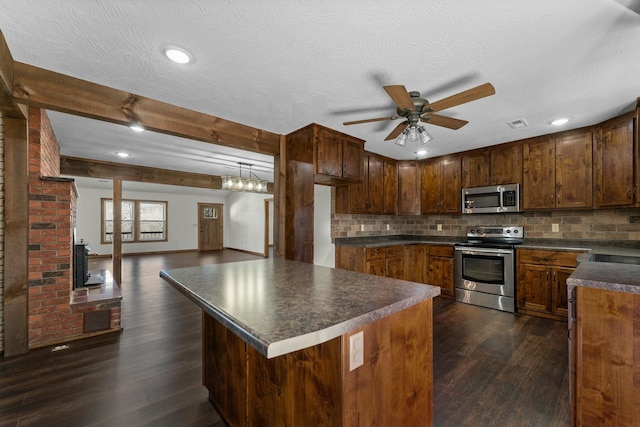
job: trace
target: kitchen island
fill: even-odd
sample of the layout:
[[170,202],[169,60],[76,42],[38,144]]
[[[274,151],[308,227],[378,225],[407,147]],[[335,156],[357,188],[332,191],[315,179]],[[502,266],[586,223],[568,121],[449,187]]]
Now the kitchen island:
[[258,260],[175,269],[160,272],[160,276],[199,306],[203,312],[203,382],[209,391],[209,399],[229,426],[268,425],[432,425],[432,385],[432,299],[441,292],[437,287],[280,259]]
[[571,405],[571,426],[640,426],[640,253],[636,250],[617,251],[608,250],[603,252],[596,251],[582,255],[577,259],[580,263],[573,274],[567,279],[569,306],[569,349]]

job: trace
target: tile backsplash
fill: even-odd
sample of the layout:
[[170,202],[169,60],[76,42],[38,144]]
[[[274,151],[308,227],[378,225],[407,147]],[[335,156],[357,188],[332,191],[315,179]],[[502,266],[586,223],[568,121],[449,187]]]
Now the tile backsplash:
[[464,237],[468,225],[520,225],[524,227],[526,238],[581,240],[640,240],[640,208],[623,209],[556,211],[503,214],[441,215],[406,216],[332,214],[331,227],[331,238],[356,237],[379,235],[408,235]]

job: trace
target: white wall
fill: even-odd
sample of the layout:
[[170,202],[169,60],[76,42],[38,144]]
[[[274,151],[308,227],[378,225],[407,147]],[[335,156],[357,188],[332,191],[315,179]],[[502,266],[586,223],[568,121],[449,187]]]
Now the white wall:
[[[238,249],[250,252],[260,253],[264,253],[265,226],[265,212],[264,199],[273,198],[272,194],[263,194],[232,192],[227,198],[225,206],[224,233],[224,246],[229,248]],[[273,216],[270,214],[270,229],[273,230]]]
[[[264,199],[273,195],[259,195],[248,193],[232,193],[220,191],[163,185],[142,184],[123,182],[123,199],[130,199],[168,201],[168,238],[167,242],[123,243],[123,253],[155,252],[185,250],[197,250],[198,246],[198,203],[219,203],[224,205],[224,247],[239,249],[262,253],[264,242]],[[75,178],[79,194],[77,212],[76,234],[78,239],[82,239],[90,245],[91,252],[103,255],[111,254],[111,245],[100,244],[100,220],[101,198],[113,198],[110,181]],[[246,241],[241,245],[236,241]]]
[[315,185],[314,190],[314,264],[335,268],[335,246],[331,241],[331,186]]

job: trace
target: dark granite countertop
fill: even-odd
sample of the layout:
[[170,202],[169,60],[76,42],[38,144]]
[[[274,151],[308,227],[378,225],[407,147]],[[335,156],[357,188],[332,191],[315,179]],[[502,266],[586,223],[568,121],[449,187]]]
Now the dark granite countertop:
[[456,243],[462,242],[466,239],[453,236],[428,236],[406,235],[382,235],[380,236],[352,237],[350,238],[335,238],[333,243],[337,246],[350,246],[370,248],[399,245],[426,244],[454,245]]
[[269,358],[285,354],[325,342],[349,331],[439,295],[441,288],[406,281],[376,276],[281,259],[265,259],[167,270],[160,271],[161,277],[262,354]]

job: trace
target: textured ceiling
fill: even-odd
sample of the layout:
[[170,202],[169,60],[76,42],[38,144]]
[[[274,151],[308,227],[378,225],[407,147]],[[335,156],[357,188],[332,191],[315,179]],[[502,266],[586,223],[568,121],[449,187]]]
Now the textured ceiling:
[[[355,0],[302,1],[118,0],[103,1],[39,0],[0,0],[0,26],[15,60],[281,134],[315,122],[366,140],[365,149],[398,159],[415,158],[413,147],[401,148],[384,139],[398,122],[388,122],[343,126],[345,121],[395,114],[395,107],[381,86],[396,83],[418,91],[431,102],[489,81],[496,87],[496,95],[445,110],[440,113],[470,121],[459,131],[427,125],[435,139],[429,144],[429,157],[559,131],[548,123],[560,115],[573,117],[561,130],[593,124],[630,109],[640,94],[640,23],[636,1],[622,0],[474,0],[387,1]],[[151,133],[134,133],[125,127],[52,112],[51,118],[64,155],[117,162],[113,152],[125,149],[134,155],[127,163],[215,174],[228,174],[216,152],[248,157],[248,162],[269,161],[271,157],[232,151],[223,147]],[[170,44],[190,50],[196,61],[186,66],[175,65],[162,57],[162,49]],[[506,122],[523,117],[530,126],[513,130]],[[262,172],[261,177],[272,179],[272,172]]]

